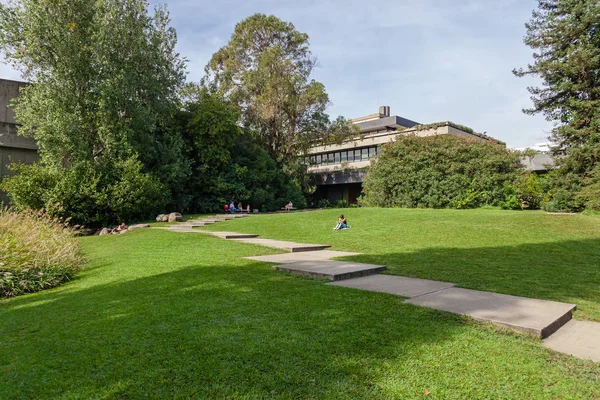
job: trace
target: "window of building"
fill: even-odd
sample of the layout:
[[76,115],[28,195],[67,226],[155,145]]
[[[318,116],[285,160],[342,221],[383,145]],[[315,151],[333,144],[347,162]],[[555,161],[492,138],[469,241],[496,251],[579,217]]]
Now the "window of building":
[[361,150],[359,149],[355,150],[354,151],[354,161],[360,161],[361,157]]
[[342,151],[341,154],[341,161],[344,162],[348,161],[348,152],[346,151]]
[[371,158],[375,158],[376,156],[376,147],[371,147],[368,149],[369,155],[370,160]]
[[369,155],[368,150],[368,148],[364,148],[362,149],[361,150],[361,160],[368,160]]
[[334,161],[336,164],[341,162],[341,153],[339,152],[335,152],[334,155]]

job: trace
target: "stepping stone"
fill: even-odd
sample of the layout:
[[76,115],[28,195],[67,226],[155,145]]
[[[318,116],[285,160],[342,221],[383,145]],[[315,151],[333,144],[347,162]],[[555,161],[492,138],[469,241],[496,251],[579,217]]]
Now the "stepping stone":
[[572,355],[579,358],[593,360],[591,361],[600,362],[600,323],[588,321],[581,321],[571,320],[561,328],[549,337],[543,340],[543,345],[556,351]]
[[200,231],[203,233],[209,234],[215,236],[225,239],[234,239],[255,238],[259,236],[260,235],[256,234],[239,233],[233,232],[228,232],[206,231]]
[[285,241],[281,241],[269,239],[259,238],[249,239],[234,239],[242,242],[280,249],[289,251],[293,252],[316,251],[325,249],[331,247],[330,245],[314,244],[305,244]]
[[278,263],[292,263],[302,261],[311,261],[328,260],[335,257],[340,257],[358,255],[361,253],[346,252],[327,250],[321,250],[319,251],[309,251],[288,253],[272,255],[263,256],[245,257],[245,258],[258,261]]
[[300,262],[290,263],[274,266],[275,269],[301,275],[306,275],[316,277],[325,278],[334,281],[359,277],[378,273],[386,269],[386,266],[350,262],[336,261],[302,261]]
[[477,320],[489,322],[542,338],[548,337],[571,319],[571,315],[576,306],[572,304],[506,295],[502,294],[455,288],[451,288],[415,297],[405,301],[407,303],[469,316]]
[[207,223],[203,222],[195,221],[193,222],[188,222],[180,223],[176,226],[194,227],[200,227],[205,225]]
[[387,275],[373,275],[370,276],[330,283],[329,285],[345,287],[371,291],[387,293],[410,298],[427,294],[450,288],[455,285],[451,283],[397,276]]

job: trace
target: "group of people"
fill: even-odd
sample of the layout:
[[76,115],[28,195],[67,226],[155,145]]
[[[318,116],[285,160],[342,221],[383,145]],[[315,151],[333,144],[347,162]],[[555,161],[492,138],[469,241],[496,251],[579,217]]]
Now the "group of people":
[[[230,205],[226,204],[224,206],[224,212],[226,213],[230,213],[243,212],[242,203],[238,203],[237,209],[233,201],[229,204]],[[245,210],[248,213],[250,213],[250,205],[248,204]]]

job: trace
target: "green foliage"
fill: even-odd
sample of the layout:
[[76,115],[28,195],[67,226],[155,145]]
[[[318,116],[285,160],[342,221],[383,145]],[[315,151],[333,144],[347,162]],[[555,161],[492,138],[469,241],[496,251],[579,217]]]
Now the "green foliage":
[[41,290],[57,286],[66,281],[71,280],[80,269],[83,260],[80,254],[79,243],[67,228],[64,222],[45,213],[26,211],[19,213],[5,209],[0,211],[0,297],[9,297]]
[[188,186],[189,209],[198,212],[211,212],[220,211],[225,203],[232,201],[267,211],[278,210],[291,200],[297,208],[304,208],[306,204],[300,187],[296,180],[282,171],[264,148],[258,144],[252,134],[242,130],[237,126],[238,114],[237,108],[222,100],[217,94],[210,94],[206,90],[197,88],[192,90],[186,103],[178,118],[180,127],[186,146],[186,152],[192,171]]
[[544,200],[541,205],[542,209],[552,212],[579,211],[583,210],[584,204],[576,195],[581,188],[580,178],[577,174],[571,173],[565,173],[559,170],[552,170],[547,176],[545,182],[543,182],[544,192]]
[[396,142],[386,145],[378,158],[371,166],[363,186],[365,195],[360,204],[389,207],[463,208],[472,208],[484,205],[500,205],[512,191],[511,186],[522,168],[519,153],[507,151],[504,146],[490,141],[482,141],[446,135],[424,137],[410,136],[400,136]]
[[142,172],[142,164],[133,157],[110,165],[104,165],[97,169],[92,163],[79,163],[66,170],[52,168],[41,164],[12,166],[18,174],[3,181],[2,188],[8,192],[13,206],[17,209],[24,210],[28,208],[45,209],[52,215],[70,219],[72,223],[97,225],[130,221],[151,216],[157,209],[161,209],[168,200],[165,194],[166,188],[149,174]]
[[308,35],[297,31],[293,24],[285,22],[272,15],[255,14],[238,23],[228,43],[213,55],[205,69],[207,76],[205,80],[210,88],[239,108],[244,126],[256,132],[260,143],[279,164],[286,164],[318,142],[338,142],[357,133],[356,127],[341,117],[332,122],[325,112],[329,99],[323,84],[309,78],[316,63],[309,50]]
[[584,185],[579,191],[576,195],[577,200],[581,201],[586,209],[587,210],[596,211],[600,211],[600,166],[597,166],[584,181]]
[[540,77],[543,83],[541,87],[529,87],[534,107],[524,111],[530,114],[543,113],[547,119],[555,121],[558,126],[553,130],[551,139],[557,144],[553,149],[558,168],[557,177],[550,182],[557,184],[552,189],[552,199],[548,202],[555,208],[575,211],[581,208],[581,202],[575,198],[575,193],[587,178],[600,161],[600,87],[598,83],[600,67],[600,30],[598,26],[598,15],[600,15],[600,3],[595,0],[538,0],[538,10],[533,12],[532,18],[526,26],[525,44],[535,50],[533,63],[525,70],[521,69],[513,71],[517,76],[533,75]]
[[538,209],[540,208],[545,197],[545,192],[543,187],[545,178],[531,172],[526,172],[519,176],[516,182],[516,190],[518,198],[527,205],[528,209]]
[[333,206],[329,200],[330,199],[323,198],[325,199],[320,199],[317,204],[317,208],[329,208]]
[[[92,3],[82,0],[24,0],[0,4],[0,46],[9,62],[31,83],[22,92],[15,105],[17,120],[21,125],[18,133],[33,136],[40,147],[41,166],[27,170],[27,176],[6,185],[19,207],[39,207],[41,199],[60,203],[60,209],[72,216],[74,220],[88,223],[145,214],[151,208],[158,211],[165,201],[156,201],[158,187],[167,193],[172,186],[175,192],[182,190],[181,184],[188,171],[180,150],[183,144],[177,134],[170,128],[177,103],[177,91],[184,82],[184,63],[175,51],[176,33],[169,25],[168,12],[159,6],[152,17],[147,14],[147,2],[140,0],[99,0]],[[17,184],[35,186],[42,179],[43,185],[35,189],[36,196],[26,194]]]

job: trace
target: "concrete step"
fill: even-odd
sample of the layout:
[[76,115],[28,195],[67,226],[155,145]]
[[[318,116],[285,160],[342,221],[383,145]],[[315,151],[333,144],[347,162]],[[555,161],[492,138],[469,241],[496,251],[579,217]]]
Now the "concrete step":
[[579,358],[593,360],[591,361],[600,362],[600,323],[588,321],[581,321],[571,320],[549,337],[543,340],[543,345],[556,351],[572,355]]
[[572,304],[506,295],[502,294],[457,288],[449,288],[428,294],[414,297],[405,301],[407,303],[469,316],[477,320],[489,322],[529,334],[534,337],[545,338],[549,336],[569,321],[576,306]]
[[303,261],[278,265],[274,267],[275,269],[292,273],[297,274],[310,276],[324,278],[334,281],[355,278],[378,273],[386,269],[385,266],[369,264],[326,260],[319,261]]
[[238,239],[255,238],[259,236],[258,234],[254,234],[240,233],[233,232],[201,231],[204,233],[219,237],[225,239]]
[[337,282],[329,283],[329,285],[338,286],[363,290],[387,293],[410,298],[427,294],[450,288],[455,285],[451,283],[443,282],[413,278],[389,275],[381,275],[376,275],[368,276]]
[[330,245],[316,244],[307,244],[292,242],[260,238],[251,238],[249,239],[234,239],[242,242],[280,249],[292,252],[316,251],[325,249],[331,247]]
[[357,255],[361,253],[346,252],[327,250],[320,250],[318,251],[310,251],[286,253],[273,255],[261,256],[245,257],[245,258],[259,261],[277,263],[291,263],[303,261],[317,261],[328,260],[335,257],[341,257]]

